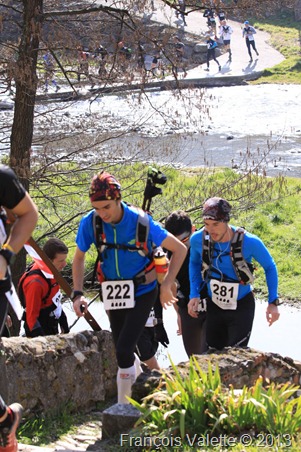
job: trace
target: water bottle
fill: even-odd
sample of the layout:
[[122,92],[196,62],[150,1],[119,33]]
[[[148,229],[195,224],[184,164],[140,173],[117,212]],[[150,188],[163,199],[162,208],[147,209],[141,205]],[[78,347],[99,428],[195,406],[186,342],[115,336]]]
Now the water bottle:
[[161,284],[164,279],[166,273],[167,273],[168,269],[169,261],[166,255],[161,247],[157,247],[154,252],[154,256],[155,268],[156,270],[158,283]]

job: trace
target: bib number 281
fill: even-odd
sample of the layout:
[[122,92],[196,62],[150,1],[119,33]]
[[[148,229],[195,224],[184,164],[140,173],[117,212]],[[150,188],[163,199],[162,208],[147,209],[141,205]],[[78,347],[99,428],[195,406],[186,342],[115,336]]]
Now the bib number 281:
[[119,280],[117,281],[106,281],[102,283],[102,294],[104,305],[105,310],[122,309],[127,309],[135,307],[134,288],[134,284],[132,280]]
[[237,310],[238,287],[238,283],[233,283],[223,282],[216,280],[212,279],[210,282],[210,286],[212,294],[211,297],[213,302],[222,309],[227,310]]

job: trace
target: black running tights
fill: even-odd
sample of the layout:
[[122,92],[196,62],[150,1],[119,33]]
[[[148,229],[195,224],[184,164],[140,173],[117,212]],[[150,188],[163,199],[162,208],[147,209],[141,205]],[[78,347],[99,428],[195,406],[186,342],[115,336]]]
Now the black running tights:
[[158,289],[157,287],[151,291],[135,298],[136,302],[134,308],[130,309],[109,310],[109,316],[113,339],[115,344],[118,367],[123,368],[128,368],[132,366],[135,360],[134,353],[137,343],[142,333],[152,307],[154,306],[157,296]]

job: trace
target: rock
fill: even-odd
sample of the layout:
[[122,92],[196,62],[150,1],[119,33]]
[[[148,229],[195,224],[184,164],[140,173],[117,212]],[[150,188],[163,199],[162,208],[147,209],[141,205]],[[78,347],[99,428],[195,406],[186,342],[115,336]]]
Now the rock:
[[[248,348],[232,348],[228,347],[221,351],[214,350],[202,355],[195,355],[198,363],[203,371],[207,372],[209,363],[212,365],[213,369],[218,365],[222,382],[226,386],[232,385],[236,389],[241,389],[245,384],[248,388],[252,386],[261,375],[266,382],[274,382],[278,384],[289,382],[292,384],[299,385],[301,381],[301,363],[295,362],[290,358],[285,358],[277,354],[271,353],[266,353]],[[165,383],[161,372],[155,371],[141,374],[133,386],[132,391],[132,398],[140,402],[149,393]],[[177,370],[183,378],[188,378],[189,372],[189,362],[177,364]],[[173,369],[170,368],[164,371],[167,375],[173,375]]]
[[162,377],[162,372],[157,370],[151,370],[144,367],[142,373],[141,373],[132,387],[132,398],[135,400],[140,401],[158,387],[158,383],[159,383]]
[[193,49],[193,52],[199,54],[197,53],[202,53],[206,54],[207,52],[207,44],[203,43],[199,43],[195,44],[195,45]]
[[139,418],[141,414],[139,410],[129,404],[118,404],[118,403],[103,411],[102,428],[102,438],[109,438],[119,433],[124,433],[131,429]]

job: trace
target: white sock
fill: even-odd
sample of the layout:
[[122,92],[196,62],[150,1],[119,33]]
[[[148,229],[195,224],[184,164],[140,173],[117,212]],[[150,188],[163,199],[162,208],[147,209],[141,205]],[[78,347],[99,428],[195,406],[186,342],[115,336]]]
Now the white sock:
[[134,364],[136,373],[136,377],[135,380],[137,379],[139,375],[143,372],[141,365],[141,362],[137,354],[135,353],[134,352],[135,359]]
[[129,404],[129,402],[126,397],[131,397],[131,393],[132,393],[131,389],[132,385],[135,381],[136,377],[136,374],[135,365],[132,366],[128,368],[118,368],[117,377],[118,400],[118,403],[123,404]]

